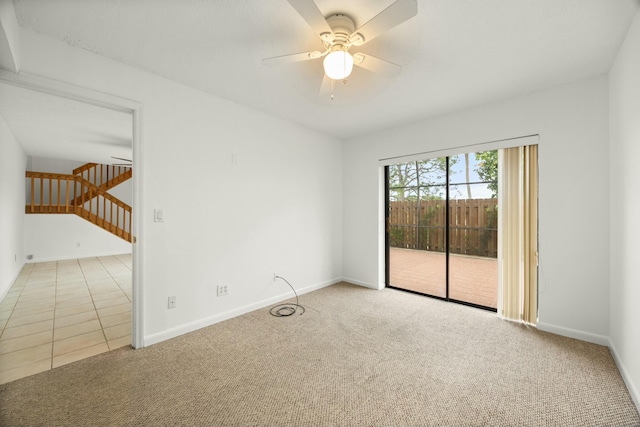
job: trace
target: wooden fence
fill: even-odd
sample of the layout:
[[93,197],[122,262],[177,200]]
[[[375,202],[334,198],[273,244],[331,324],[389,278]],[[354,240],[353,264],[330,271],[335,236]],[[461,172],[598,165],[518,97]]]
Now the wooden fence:
[[[389,229],[390,247],[442,252],[446,250],[446,241],[445,237],[446,223],[445,200],[431,200],[413,201],[406,200],[389,202]],[[497,258],[497,199],[462,199],[449,201],[449,241],[450,253]]]

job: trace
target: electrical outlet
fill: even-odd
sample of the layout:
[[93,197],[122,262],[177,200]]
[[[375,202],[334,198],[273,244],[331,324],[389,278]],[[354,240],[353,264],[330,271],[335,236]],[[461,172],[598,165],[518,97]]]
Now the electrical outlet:
[[168,298],[168,309],[172,309],[176,308],[176,298],[175,296],[171,296],[169,297]]
[[228,286],[226,285],[218,285],[217,288],[217,297],[229,295],[228,294]]

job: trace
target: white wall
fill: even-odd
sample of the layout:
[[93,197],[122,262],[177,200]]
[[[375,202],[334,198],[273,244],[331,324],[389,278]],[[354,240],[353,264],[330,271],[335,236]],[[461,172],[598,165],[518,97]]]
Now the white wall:
[[71,174],[74,169],[84,164],[83,162],[65,159],[56,159],[33,156],[29,156],[28,161],[28,171],[43,172],[65,174]]
[[[21,58],[24,71],[137,101],[143,104],[142,120],[143,155],[139,162],[142,186],[142,206],[137,207],[144,221],[139,242],[142,253],[145,343],[149,344],[278,300],[292,294],[284,283],[272,283],[274,271],[285,277],[299,289],[312,289],[335,282],[342,276],[342,141],[303,128],[50,39],[21,30]],[[153,208],[164,208],[165,222],[153,223]],[[219,283],[229,286],[229,296],[216,298],[216,287]],[[177,309],[167,310],[167,296],[177,296]],[[237,164],[231,164],[232,154],[236,154]]]
[[612,348],[629,389],[635,400],[640,408],[640,310],[638,306],[640,299],[640,247],[638,243],[640,236],[640,225],[638,221],[640,209],[640,165],[640,12],[635,17],[626,39],[609,74],[610,92],[610,183],[611,257],[610,329],[609,334]]
[[131,244],[124,240],[73,214],[66,215],[38,214],[27,214],[24,219],[24,250],[26,255],[32,255],[33,259],[27,262],[39,262],[131,253]]
[[25,199],[24,188],[26,164],[27,158],[19,143],[9,129],[3,117],[0,115],[0,300],[4,297],[18,275],[24,264],[24,248],[22,232],[24,225]]
[[607,204],[608,180],[608,93],[606,75],[584,81],[432,119],[347,141],[344,147],[344,276],[353,281],[376,288],[384,285],[384,269],[379,256],[381,248],[382,198],[379,159],[469,145],[539,133],[539,195],[539,243],[540,251],[539,328],[603,344],[608,343],[609,319],[608,307],[609,255],[608,233],[609,213]]
[[122,201],[130,206],[134,205],[133,204],[133,180],[129,179],[108,190],[108,193]]
[[19,71],[19,26],[16,17],[12,0],[0,0],[0,68],[6,69],[15,72]]

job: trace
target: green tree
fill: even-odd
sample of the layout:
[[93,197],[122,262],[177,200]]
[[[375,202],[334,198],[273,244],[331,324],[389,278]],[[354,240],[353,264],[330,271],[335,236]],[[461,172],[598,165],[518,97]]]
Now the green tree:
[[[444,185],[446,181],[447,157],[440,157],[438,158],[393,165],[389,166],[389,186],[393,198],[398,201],[413,200],[417,199],[417,194],[408,194],[407,188],[421,186],[420,195],[420,199],[442,199],[439,195],[440,188],[430,186]],[[451,164],[455,163],[457,159],[451,157]]]
[[498,185],[498,150],[493,150],[491,151],[487,151],[475,153],[478,163],[475,170],[482,181],[488,183],[488,187],[492,192],[492,198],[497,197]]

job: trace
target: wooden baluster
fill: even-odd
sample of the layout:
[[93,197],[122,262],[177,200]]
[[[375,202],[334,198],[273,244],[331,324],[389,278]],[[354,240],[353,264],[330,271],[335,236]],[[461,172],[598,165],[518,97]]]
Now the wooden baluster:
[[60,199],[61,195],[60,194],[61,184],[61,180],[59,179],[57,179],[57,188],[58,192],[57,197],[57,212],[60,212]]
[[48,206],[49,204],[48,211],[49,212],[53,211],[52,210],[51,208],[52,206],[52,191],[53,183],[51,178],[49,178],[49,201]]
[[79,181],[78,180],[74,180],[74,200],[73,198],[74,204],[74,212],[76,213],[78,212],[77,208],[78,204],[77,199],[81,197],[81,185]]
[[[109,210],[108,218],[109,216],[108,222],[110,232],[112,230],[113,214],[113,204],[114,204],[113,200],[109,199],[109,205],[108,212]],[[105,221],[107,217],[107,212],[105,210]]]
[[68,178],[66,181],[66,187],[65,206],[65,212],[68,213],[69,211],[69,206],[70,188],[70,181]]
[[30,177],[31,181],[31,212],[33,213],[35,210],[35,179],[34,177]]
[[98,185],[102,185],[103,181],[103,164],[100,164],[100,184],[95,184]]
[[40,199],[40,208],[39,212],[42,213],[43,209],[44,190],[44,178],[41,177],[40,180],[40,195],[39,193]]

